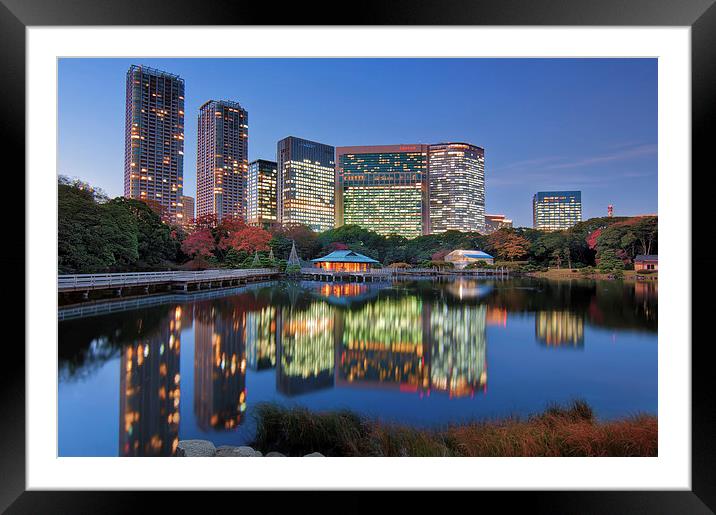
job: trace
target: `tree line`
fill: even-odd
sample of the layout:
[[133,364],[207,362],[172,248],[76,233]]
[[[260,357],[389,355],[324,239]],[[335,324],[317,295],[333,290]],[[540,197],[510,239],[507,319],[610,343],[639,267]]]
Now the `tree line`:
[[302,260],[310,260],[335,250],[350,249],[392,266],[441,266],[447,253],[457,249],[479,249],[512,266],[573,268],[598,267],[611,270],[630,268],[637,254],[658,254],[658,217],[605,217],[586,220],[567,230],[547,232],[528,228],[501,229],[490,234],[454,231],[410,238],[394,235],[384,236],[356,225],[346,225],[318,233],[303,225],[265,228],[249,226],[239,219],[228,217],[219,220],[213,215],[197,218],[190,228],[167,224],[158,206],[122,197],[110,199],[100,190],[80,181],[60,177],[58,188],[58,266],[60,274],[187,269],[231,268],[275,266],[284,267],[294,242]]

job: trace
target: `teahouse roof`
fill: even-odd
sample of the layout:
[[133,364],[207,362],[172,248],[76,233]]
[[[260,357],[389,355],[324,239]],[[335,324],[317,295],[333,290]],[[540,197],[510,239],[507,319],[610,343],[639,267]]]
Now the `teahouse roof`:
[[658,261],[658,255],[637,255],[635,259],[636,262],[647,261]]
[[459,249],[451,252],[447,255],[452,255],[454,254],[473,259],[494,259],[494,257],[482,251],[478,250],[467,250]]
[[378,264],[378,261],[356,252],[348,250],[337,250],[323,257],[311,260],[313,263],[322,262],[339,262],[362,263],[373,263]]

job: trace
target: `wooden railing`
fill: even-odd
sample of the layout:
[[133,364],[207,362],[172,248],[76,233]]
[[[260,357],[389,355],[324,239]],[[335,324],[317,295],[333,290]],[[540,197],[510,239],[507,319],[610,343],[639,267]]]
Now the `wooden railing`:
[[270,275],[278,273],[276,269],[270,268],[262,269],[229,269],[225,270],[185,271],[153,272],[125,273],[58,275],[58,291],[70,290],[93,289],[115,287],[137,286],[164,283],[179,283],[247,278],[255,276]]

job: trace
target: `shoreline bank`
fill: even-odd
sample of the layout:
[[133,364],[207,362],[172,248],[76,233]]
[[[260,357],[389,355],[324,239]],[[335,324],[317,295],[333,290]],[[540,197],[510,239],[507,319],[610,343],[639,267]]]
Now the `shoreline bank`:
[[326,456],[375,456],[379,457],[430,456],[464,457],[549,456],[561,457],[574,456],[658,456],[658,421],[655,415],[638,414],[611,421],[598,421],[588,403],[575,401],[565,406],[552,406],[539,413],[524,417],[515,416],[492,420],[478,421],[449,426],[442,429],[418,429],[396,424],[388,424],[366,418],[348,411],[314,412],[304,408],[289,408],[271,404],[263,404],[256,407],[257,433],[251,447],[259,452],[278,452],[287,456],[303,456],[316,452]]

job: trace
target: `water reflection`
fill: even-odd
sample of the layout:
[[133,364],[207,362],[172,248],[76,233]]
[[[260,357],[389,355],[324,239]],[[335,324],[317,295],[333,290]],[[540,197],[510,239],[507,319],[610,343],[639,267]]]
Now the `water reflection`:
[[[60,322],[61,382],[85,381],[111,360],[119,359],[119,456],[173,455],[179,438],[181,336],[195,340],[188,350],[189,382],[193,381],[193,399],[184,399],[194,411],[183,411],[201,431],[228,434],[244,426],[250,406],[265,397],[264,392],[247,397],[247,373],[261,372],[263,390],[269,387],[283,397],[310,403],[316,396],[367,395],[376,390],[397,393],[401,399],[424,404],[426,397],[450,399],[484,396],[487,389],[488,326],[498,335],[508,335],[508,316],[511,331],[534,334],[533,346],[585,349],[585,325],[656,332],[657,288],[655,281],[623,286],[613,282],[575,284],[532,281],[485,283],[469,279],[444,283],[423,281],[390,284],[334,283],[279,283],[224,293],[225,297],[166,304],[142,310]],[[523,333],[510,340],[520,352],[527,352]],[[504,360],[490,377],[508,373]],[[518,373],[537,375],[540,368],[526,367]],[[545,353],[550,356],[580,355],[584,353]]]
[[177,307],[167,316],[163,317],[158,330],[153,336],[136,340],[125,346],[120,358],[120,391],[119,444],[120,456],[161,456],[174,454],[178,441],[180,390],[180,371],[179,360],[180,354],[181,308]]
[[275,368],[276,364],[276,308],[269,306],[257,311],[251,311],[246,314],[246,334],[248,361],[249,368],[256,371],[266,370]]
[[565,346],[580,347],[584,347],[584,317],[568,311],[541,311],[536,313],[535,318],[535,335],[537,340],[541,343],[549,347],[560,347]]
[[246,407],[246,392],[245,381],[247,360],[245,340],[246,328],[246,313],[241,306],[224,299],[220,301],[199,303],[195,305],[195,323],[194,328],[195,340],[194,363],[194,410],[199,427],[205,430],[210,428],[230,430],[241,424]]
[[292,307],[284,308],[278,311],[276,320],[277,348],[277,362],[276,385],[279,392],[289,396],[307,393],[333,386],[335,308],[328,304],[317,302],[310,305],[309,309],[297,310]]

